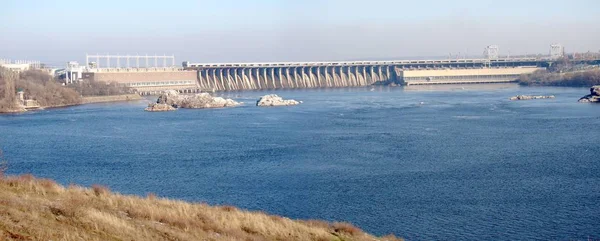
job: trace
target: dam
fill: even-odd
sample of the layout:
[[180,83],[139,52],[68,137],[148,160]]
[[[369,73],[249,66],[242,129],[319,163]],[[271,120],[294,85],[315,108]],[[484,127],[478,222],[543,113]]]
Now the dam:
[[[513,82],[522,74],[527,74],[553,65],[558,58],[500,58],[428,60],[370,61],[294,62],[230,63],[194,63],[186,61],[180,66],[174,66],[174,56],[97,56],[86,56],[86,66],[81,74],[83,79],[118,83],[144,95],[156,94],[167,89],[175,89],[182,93],[277,89],[354,87],[384,84],[401,85],[409,85],[493,83]],[[600,60],[576,60],[582,63],[593,64],[600,64]],[[140,59],[147,64],[153,59],[154,66],[140,66]],[[99,66],[100,58],[106,58],[106,66]],[[126,66],[120,67],[120,58],[125,58]],[[117,67],[110,65],[110,59],[116,59]],[[131,58],[135,60],[135,66],[130,65]],[[90,57],[99,62],[89,62]]]
[[547,63],[541,62],[537,59],[528,58],[526,59],[511,59],[493,60],[481,59],[382,61],[323,62],[293,62],[271,63],[237,63],[203,64],[184,62],[183,69],[196,71],[199,88],[204,89],[213,89],[217,91],[255,90],[262,89],[315,88],[328,87],[351,87],[381,84],[396,84],[400,85],[423,84],[480,83],[510,82],[515,80],[522,74],[531,73],[544,67]]

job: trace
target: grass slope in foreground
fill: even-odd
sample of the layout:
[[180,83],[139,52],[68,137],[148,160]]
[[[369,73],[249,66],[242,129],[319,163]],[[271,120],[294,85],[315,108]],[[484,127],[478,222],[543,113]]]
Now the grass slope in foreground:
[[400,240],[391,235],[380,238],[370,235],[347,223],[329,223],[321,221],[301,221],[270,215],[260,212],[253,212],[242,210],[229,206],[210,206],[206,204],[194,203],[157,198],[153,194],[145,198],[114,193],[101,186],[94,186],[90,189],[72,185],[68,187],[64,187],[48,179],[38,179],[30,175],[14,176],[2,176],[0,171],[0,240],[162,240],[349,240]]

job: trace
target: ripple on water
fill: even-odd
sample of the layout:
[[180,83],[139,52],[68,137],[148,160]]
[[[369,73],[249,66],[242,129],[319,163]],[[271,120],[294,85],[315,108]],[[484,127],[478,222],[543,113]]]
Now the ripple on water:
[[[582,105],[575,102],[588,88],[531,88],[503,85],[498,89],[468,86],[463,89],[428,87],[422,91],[418,88],[333,89],[239,92],[230,95],[250,104],[237,108],[210,110],[184,110],[168,113],[146,113],[143,102],[79,106],[17,115],[0,116],[0,145],[10,163],[9,173],[27,173],[55,179],[64,184],[75,183],[86,185],[102,183],[119,192],[144,195],[149,192],[166,197],[220,204],[228,204],[295,218],[349,221],[374,234],[395,233],[410,240],[474,240],[575,239],[600,238],[600,194],[600,150],[591,130],[600,124],[600,105]],[[251,104],[259,97],[270,92],[288,99],[303,100],[303,104],[287,108],[257,108]],[[550,101],[512,102],[506,98],[522,93],[553,94],[558,97]]]

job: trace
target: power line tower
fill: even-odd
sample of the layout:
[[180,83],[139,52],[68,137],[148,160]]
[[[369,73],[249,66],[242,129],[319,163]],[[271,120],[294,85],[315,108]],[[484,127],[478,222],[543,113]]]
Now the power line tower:
[[490,60],[494,60],[499,58],[499,47],[496,45],[488,45],[484,50],[484,55],[486,59]]

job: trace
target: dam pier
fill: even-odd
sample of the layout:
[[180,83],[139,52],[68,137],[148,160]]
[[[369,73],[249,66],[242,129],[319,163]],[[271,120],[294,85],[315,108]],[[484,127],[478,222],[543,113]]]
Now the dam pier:
[[203,64],[184,62],[183,67],[187,70],[193,70],[197,72],[198,85],[202,88],[224,91],[267,89],[307,88],[334,87],[351,87],[393,83],[400,85],[465,83],[489,83],[514,81],[519,75],[532,72],[543,68],[549,64],[534,59],[505,59],[493,61],[482,59],[442,60],[374,61],[330,62],[293,62],[271,63],[237,63]]
[[[205,67],[191,67],[197,71],[198,84],[202,88],[215,89],[221,91],[227,91],[261,89],[313,88],[326,87],[341,87],[364,86],[391,80],[396,79],[393,66],[375,65],[340,65],[328,64],[316,65],[301,63],[275,63],[273,64],[237,64],[232,66],[222,65],[215,67],[203,66]],[[184,68],[190,68],[191,65],[184,63]]]

